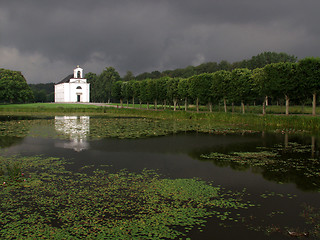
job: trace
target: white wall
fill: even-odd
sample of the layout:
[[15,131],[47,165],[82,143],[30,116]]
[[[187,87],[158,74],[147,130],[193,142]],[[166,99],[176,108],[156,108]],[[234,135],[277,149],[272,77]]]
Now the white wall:
[[66,101],[63,99],[65,99],[64,92],[64,84],[57,84],[59,85],[55,85],[55,102],[62,102]]
[[[90,92],[89,94],[90,88],[90,84],[83,81],[79,82],[75,82],[65,83],[55,85],[55,102],[77,102],[77,95],[80,95],[80,102],[90,102]],[[81,87],[81,89],[77,89],[77,87]]]
[[[89,102],[89,88],[90,84],[81,82],[71,82],[73,83],[69,83],[69,102],[77,102],[77,95],[80,95],[80,102]],[[77,87],[81,87],[81,89],[77,89]]]

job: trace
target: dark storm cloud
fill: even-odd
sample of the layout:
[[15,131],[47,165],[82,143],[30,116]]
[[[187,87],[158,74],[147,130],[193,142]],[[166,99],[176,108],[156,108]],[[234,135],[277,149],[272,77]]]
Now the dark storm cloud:
[[319,29],[317,25],[319,21],[318,10],[320,6],[320,2],[315,0],[304,1],[294,0],[271,0],[267,1],[251,0],[236,1],[232,0],[206,0],[192,1],[186,0],[136,1],[116,0],[118,1],[80,0],[48,1],[11,1],[0,1],[0,65],[13,69],[21,69],[30,81],[35,82],[57,81],[72,70],[75,65],[80,64],[88,71],[101,72],[104,67],[113,66],[123,75],[128,69],[137,74],[146,71],[171,69],[199,64],[206,61],[220,61],[224,59],[232,62],[253,56],[265,51],[282,51],[302,57],[310,55],[318,56],[320,52],[318,45],[319,39]]

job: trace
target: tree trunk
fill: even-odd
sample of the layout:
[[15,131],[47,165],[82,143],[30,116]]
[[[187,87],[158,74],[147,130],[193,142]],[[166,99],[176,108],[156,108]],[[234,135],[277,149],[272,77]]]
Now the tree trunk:
[[185,111],[187,111],[188,104],[187,97],[185,99]]
[[312,110],[312,115],[315,116],[316,114],[316,93],[313,93],[313,97]]
[[212,102],[209,102],[209,111],[212,112]]
[[127,109],[129,106],[129,100],[127,98]]
[[135,100],[133,96],[132,98],[133,108],[135,108]]
[[245,106],[243,101],[241,101],[242,112],[244,115],[245,111]]
[[232,102],[232,113],[234,113],[234,102]]
[[285,94],[286,108],[286,115],[289,115],[289,100],[290,100],[288,96],[286,95]]
[[123,99],[120,99],[120,103],[122,109],[123,107]]
[[198,113],[199,111],[199,98],[197,98],[196,101],[196,109]]
[[268,103],[268,96],[265,97],[266,105],[266,106],[270,105]]
[[149,110],[149,102],[147,102],[147,110]]
[[263,109],[262,114],[265,115],[266,113],[266,106],[267,100],[267,96],[266,96],[263,102]]
[[165,110],[167,106],[166,101],[165,99],[164,101],[164,108]]
[[227,113],[227,109],[226,98],[224,98],[224,109],[225,113]]
[[176,111],[177,101],[177,99],[175,98],[173,99],[174,107],[174,111]]
[[155,109],[157,112],[157,99],[155,99],[154,102]]
[[311,138],[311,158],[315,158],[315,138],[313,135]]
[[140,110],[142,108],[142,104],[141,100],[139,101],[140,105]]

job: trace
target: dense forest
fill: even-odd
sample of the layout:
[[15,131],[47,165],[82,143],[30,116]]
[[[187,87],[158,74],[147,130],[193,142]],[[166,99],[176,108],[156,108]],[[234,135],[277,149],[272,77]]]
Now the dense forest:
[[24,103],[28,102],[33,101],[33,94],[24,77],[19,71],[14,71],[6,69],[0,69],[0,102],[3,103]]
[[283,53],[269,52],[265,52],[254,56],[248,60],[243,60],[238,62],[230,63],[224,60],[218,63],[216,62],[209,62],[201,64],[197,66],[189,66],[185,68],[172,70],[167,70],[162,72],[154,71],[150,73],[146,72],[138,75],[135,78],[130,70],[123,78],[124,81],[133,80],[142,80],[150,78],[150,79],[154,79],[167,76],[173,78],[177,77],[186,78],[204,73],[212,73],[217,71],[222,70],[230,71],[236,68],[247,68],[251,70],[257,68],[261,68],[268,64],[282,62],[297,62],[297,57]]
[[41,83],[39,84],[29,84],[34,96],[34,101],[37,102],[54,102],[54,83]]

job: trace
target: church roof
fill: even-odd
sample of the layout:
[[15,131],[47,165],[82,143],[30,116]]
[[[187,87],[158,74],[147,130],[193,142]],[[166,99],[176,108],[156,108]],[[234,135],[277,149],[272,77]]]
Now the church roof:
[[65,83],[69,83],[71,78],[73,78],[73,76],[75,75],[71,74],[69,75],[59,82],[57,84]]

